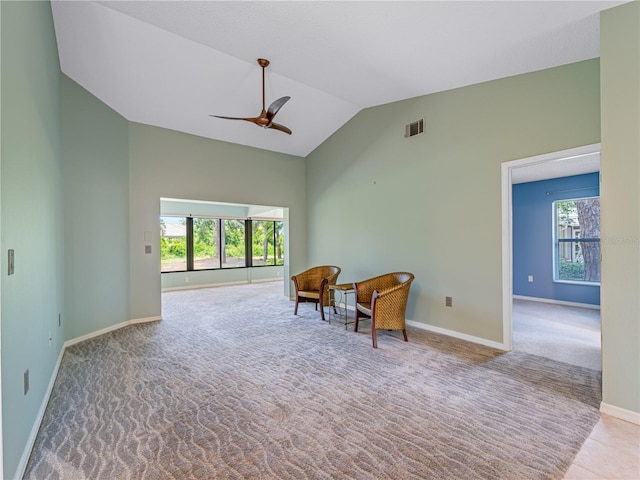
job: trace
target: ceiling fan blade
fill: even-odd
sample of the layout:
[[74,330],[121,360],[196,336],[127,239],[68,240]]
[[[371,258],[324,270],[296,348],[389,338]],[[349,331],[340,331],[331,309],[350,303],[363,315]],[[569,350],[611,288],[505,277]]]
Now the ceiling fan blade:
[[209,116],[217,118],[227,119],[232,120],[247,120],[247,118],[241,117],[234,117],[215,115],[209,115]]
[[285,126],[276,123],[272,123],[266,127],[265,128],[275,129],[290,135],[293,134],[291,130]]
[[267,119],[271,121],[275,116],[279,110],[291,97],[287,96],[278,99],[271,103],[271,104],[268,109],[267,114]]
[[209,115],[209,116],[217,118],[232,120],[241,120],[251,122],[258,125],[262,126],[260,122],[264,122],[264,118],[263,120],[262,117],[252,117],[248,118],[244,117],[233,117],[214,115]]

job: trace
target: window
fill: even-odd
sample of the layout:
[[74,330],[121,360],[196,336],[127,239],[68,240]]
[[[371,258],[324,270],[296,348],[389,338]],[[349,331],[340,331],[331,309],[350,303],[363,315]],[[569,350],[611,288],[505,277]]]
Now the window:
[[598,284],[600,280],[600,204],[599,197],[572,199],[553,202],[554,214],[554,281]]
[[221,237],[221,244],[223,245],[222,266],[226,268],[233,267],[242,267],[246,266],[245,261],[245,253],[246,249],[245,242],[245,220],[225,219],[223,222],[223,227]]
[[252,266],[267,265],[283,265],[284,247],[284,236],[283,232],[284,224],[280,221],[268,221],[252,220]]
[[280,221],[208,218],[204,217],[182,217],[162,216],[160,220],[161,230],[161,272],[171,272],[280,265],[284,265],[284,223]]
[[161,233],[161,248],[161,272],[183,271],[187,270],[187,254],[186,219],[177,217],[160,217]]
[[220,220],[208,218],[193,218],[193,269],[196,270],[220,268],[219,239],[219,234]]

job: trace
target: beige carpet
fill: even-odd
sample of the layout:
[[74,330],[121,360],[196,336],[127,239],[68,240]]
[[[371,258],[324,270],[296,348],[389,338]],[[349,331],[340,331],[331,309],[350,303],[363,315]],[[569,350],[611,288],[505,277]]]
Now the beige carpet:
[[358,334],[340,324],[322,322],[311,304],[301,304],[299,317],[293,315],[293,303],[281,297],[282,284],[253,285],[175,292],[163,294],[163,322],[128,327],[69,348],[65,356],[24,478],[33,479],[377,479],[560,479],[598,419],[600,377],[597,371],[520,352],[506,353],[409,328],[407,344],[394,332],[381,332],[377,351],[371,347],[368,321]]
[[514,349],[520,351],[553,359],[561,362],[601,371],[601,333],[600,310],[519,299],[513,299],[513,339]]

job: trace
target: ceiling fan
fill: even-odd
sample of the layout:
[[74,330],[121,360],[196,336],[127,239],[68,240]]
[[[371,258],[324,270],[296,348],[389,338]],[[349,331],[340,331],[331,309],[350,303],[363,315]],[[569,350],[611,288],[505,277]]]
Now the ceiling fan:
[[265,68],[270,64],[269,60],[259,58],[257,61],[262,68],[262,111],[258,117],[250,117],[246,118],[242,117],[233,117],[214,115],[209,115],[213,117],[232,120],[242,120],[250,122],[264,128],[274,129],[291,135],[292,131],[285,126],[272,122],[279,109],[291,98],[289,96],[285,96],[278,99],[271,103],[267,111],[265,108]]

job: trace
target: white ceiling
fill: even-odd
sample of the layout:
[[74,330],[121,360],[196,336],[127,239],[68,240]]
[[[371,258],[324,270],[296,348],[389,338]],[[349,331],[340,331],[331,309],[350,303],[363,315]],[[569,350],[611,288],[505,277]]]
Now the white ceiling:
[[589,153],[591,154],[577,155],[572,157],[562,158],[550,161],[518,167],[512,169],[512,184],[523,183],[569,176],[596,172],[600,171],[600,153]]
[[[592,58],[599,57],[599,12],[626,1],[340,1],[326,2],[304,1],[80,1],[52,0],[52,7],[62,71],[130,121],[154,125],[205,137],[305,157],[363,108]],[[266,104],[287,94],[292,98],[279,112],[275,121],[292,129],[293,135],[262,129],[250,123],[211,118],[210,114],[233,116],[258,116],[261,108],[261,71],[255,60],[261,57],[272,61],[267,69]]]

